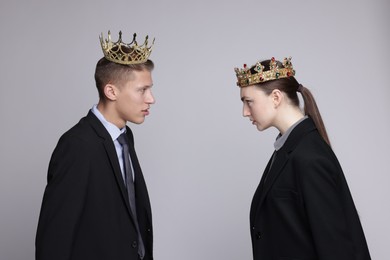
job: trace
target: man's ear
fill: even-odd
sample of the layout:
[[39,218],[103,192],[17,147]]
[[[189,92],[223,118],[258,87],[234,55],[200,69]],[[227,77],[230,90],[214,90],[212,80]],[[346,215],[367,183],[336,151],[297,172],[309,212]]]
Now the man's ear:
[[119,90],[118,89],[115,85],[111,84],[106,84],[104,87],[104,94],[108,100],[109,100],[113,101],[117,99],[117,95]]
[[281,104],[283,99],[284,99],[284,96],[282,92],[278,89],[274,89],[271,94],[271,97],[274,104],[275,109],[276,108]]

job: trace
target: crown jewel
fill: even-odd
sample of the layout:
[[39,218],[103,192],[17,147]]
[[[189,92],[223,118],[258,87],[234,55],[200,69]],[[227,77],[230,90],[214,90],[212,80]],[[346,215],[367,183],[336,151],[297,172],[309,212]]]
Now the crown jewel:
[[142,45],[138,45],[136,38],[136,33],[134,33],[132,43],[126,43],[122,42],[122,31],[119,32],[119,38],[116,42],[112,42],[111,35],[110,31],[108,31],[108,38],[106,39],[103,38],[103,33],[99,37],[101,45],[102,50],[104,54],[105,58],[113,62],[126,65],[133,64],[137,64],[146,62],[151,53],[154,42],[154,38],[152,44],[148,47],[148,36],[145,37],[145,41]]
[[[237,79],[237,85],[240,87],[244,87],[255,84],[277,79],[289,77],[295,75],[295,71],[293,68],[291,61],[291,57],[287,58],[284,58],[283,63],[283,68],[279,68],[277,62],[273,56],[270,61],[270,65],[269,70],[263,72],[264,66],[259,62],[252,66],[248,68],[245,63],[242,69],[235,68]],[[252,73],[251,68],[256,72]]]

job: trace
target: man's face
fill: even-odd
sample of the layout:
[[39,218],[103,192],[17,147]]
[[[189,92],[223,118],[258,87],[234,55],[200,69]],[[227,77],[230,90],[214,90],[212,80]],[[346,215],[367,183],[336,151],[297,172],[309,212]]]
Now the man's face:
[[131,78],[118,88],[119,89],[116,102],[116,111],[119,121],[123,121],[124,125],[128,121],[136,124],[140,124],[144,122],[146,116],[149,115],[149,107],[156,102],[152,94],[151,90],[153,83],[151,76],[151,72],[146,70],[141,71],[133,71]]

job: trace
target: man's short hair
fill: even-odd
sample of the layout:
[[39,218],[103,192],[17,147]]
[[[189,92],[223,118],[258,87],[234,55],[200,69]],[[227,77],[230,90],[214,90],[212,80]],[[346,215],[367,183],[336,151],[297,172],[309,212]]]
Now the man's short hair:
[[147,60],[147,61],[143,63],[137,64],[124,65],[112,62],[103,57],[97,63],[95,71],[95,76],[96,86],[98,90],[100,100],[101,99],[105,99],[104,91],[104,87],[108,84],[118,84],[120,85],[131,79],[133,75],[132,71],[141,71],[145,70],[150,72],[154,69],[154,64],[151,60]]

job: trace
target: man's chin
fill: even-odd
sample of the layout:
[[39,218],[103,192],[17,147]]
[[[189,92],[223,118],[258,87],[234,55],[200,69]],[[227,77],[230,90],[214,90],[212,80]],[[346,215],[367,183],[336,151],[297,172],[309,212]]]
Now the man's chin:
[[138,124],[138,125],[142,124],[145,120],[145,118],[141,118],[139,119],[133,120],[129,120],[127,121],[134,124]]

